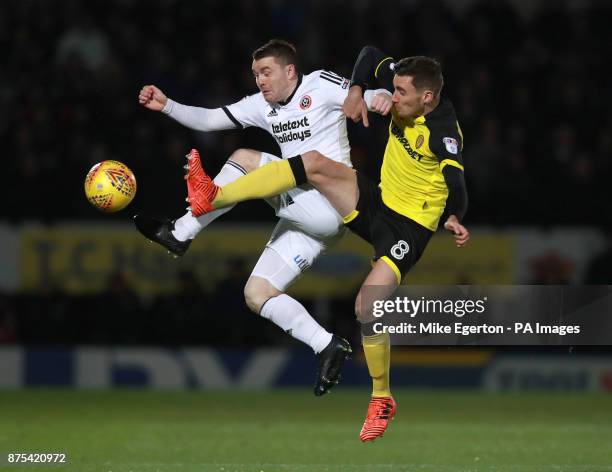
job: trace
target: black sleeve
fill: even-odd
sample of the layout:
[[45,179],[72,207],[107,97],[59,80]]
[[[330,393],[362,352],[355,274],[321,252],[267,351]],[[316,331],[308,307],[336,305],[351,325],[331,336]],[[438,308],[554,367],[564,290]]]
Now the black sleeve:
[[463,169],[463,159],[462,155],[463,145],[463,140],[456,123],[441,124],[437,122],[433,122],[430,126],[430,131],[429,146],[432,152],[434,153],[440,164],[444,164],[444,161],[454,161]]
[[445,213],[449,216],[453,214],[461,221],[467,210],[468,199],[463,170],[463,138],[452,103],[447,100],[443,99],[438,106],[428,117],[427,123],[430,130],[429,143],[430,150],[434,153],[440,165],[449,193],[447,200]]
[[468,196],[463,171],[452,165],[446,165],[442,170],[443,175],[449,192],[446,204],[446,211],[447,215],[455,215],[460,222],[466,214],[468,203]]
[[392,92],[394,91],[393,82],[394,73],[392,68],[393,58],[387,55],[378,49],[372,46],[365,46],[361,51],[355,63],[351,79],[351,85],[359,85],[364,89],[382,87]]

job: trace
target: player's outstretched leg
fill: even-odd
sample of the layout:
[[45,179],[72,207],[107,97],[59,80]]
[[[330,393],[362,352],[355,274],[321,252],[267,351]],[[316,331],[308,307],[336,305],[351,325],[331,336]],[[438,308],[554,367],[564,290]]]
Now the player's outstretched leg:
[[[167,219],[161,220],[137,214],[134,218],[135,225],[139,232],[151,241],[159,244],[166,248],[169,252],[175,256],[182,256],[187,250],[191,243],[191,238],[184,241],[178,240],[173,234],[175,227],[175,221]],[[188,201],[194,200],[199,209],[206,200],[208,198],[212,200],[218,188],[206,174],[202,168],[199,153],[193,148],[187,156],[188,163],[185,167],[187,173],[185,177],[187,181],[189,194]],[[210,211],[209,207],[204,207],[207,211],[200,211],[200,214]],[[193,195],[200,197],[193,199]]]
[[[190,244],[197,234],[219,217],[231,210],[234,206],[228,206],[196,218],[191,211],[187,211],[182,217],[172,220],[168,218],[161,219],[138,215],[133,218],[139,232],[151,241],[159,244],[166,248],[170,254],[178,257],[184,255]],[[235,180],[260,166],[262,153],[249,149],[237,149],[228,159],[214,179],[215,183],[220,186],[227,185]]]
[[[301,159],[285,159],[271,162],[236,180],[222,187],[217,186],[205,172],[201,164],[199,153],[194,148],[188,156],[188,172],[186,176],[188,191],[187,201],[190,203],[193,215],[197,217],[215,210],[229,206],[245,200],[262,199],[278,195],[290,189],[307,182],[305,171]],[[296,181],[296,172],[298,176]]]
[[150,241],[158,243],[167,249],[167,251],[177,257],[181,256],[186,252],[192,241],[191,239],[181,241],[175,238],[172,233],[174,228],[175,221],[169,219],[161,220],[141,215],[134,215],[134,221],[135,225],[139,232],[145,236]]
[[394,418],[397,409],[397,405],[392,396],[378,397],[375,396],[371,398],[365,420],[359,436],[362,442],[372,441],[380,437],[382,437],[387,428],[389,421]]
[[318,355],[318,360],[319,366],[317,372],[317,377],[314,388],[314,395],[319,396],[323,395],[339,382],[341,371],[344,363],[349,357],[352,352],[351,347],[347,340],[336,335],[333,335],[332,339],[328,345]]

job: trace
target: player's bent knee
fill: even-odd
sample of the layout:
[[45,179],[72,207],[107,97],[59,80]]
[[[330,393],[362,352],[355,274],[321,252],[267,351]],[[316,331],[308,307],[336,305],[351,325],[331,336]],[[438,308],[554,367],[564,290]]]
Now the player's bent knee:
[[308,180],[313,186],[321,185],[325,185],[326,181],[330,179],[329,164],[332,161],[317,151],[309,151],[301,155]]
[[277,289],[266,280],[260,277],[252,276],[248,280],[245,286],[244,291],[245,302],[251,311],[256,314],[260,314],[261,308],[266,301],[271,298],[280,295],[282,292]]
[[355,304],[355,308],[354,306],[355,314],[357,319],[360,324],[365,324],[370,323],[376,319],[373,315],[373,312],[371,307],[364,306],[364,302],[360,291],[356,297]]
[[326,158],[322,154],[317,151],[309,151],[302,154],[302,159],[307,176],[310,179],[311,176],[315,176],[319,174],[323,171],[325,164]]
[[363,318],[363,313],[361,307],[361,293],[359,293],[356,298],[355,301],[354,310],[357,320],[361,323],[365,322],[361,319]]
[[258,168],[260,163],[261,157],[261,152],[252,149],[242,148],[233,152],[228,159],[237,164],[241,166],[247,173],[252,171]]

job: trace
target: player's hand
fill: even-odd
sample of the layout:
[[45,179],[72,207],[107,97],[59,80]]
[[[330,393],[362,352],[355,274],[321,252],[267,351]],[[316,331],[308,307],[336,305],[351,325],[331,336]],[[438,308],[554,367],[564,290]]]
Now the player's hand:
[[343,104],[343,111],[345,115],[356,123],[358,123],[363,120],[364,127],[369,127],[368,112],[366,103],[362,95],[362,87],[355,85],[349,89],[348,95]]
[[467,243],[470,237],[469,232],[464,226],[460,224],[456,216],[455,215],[451,215],[444,224],[444,228],[454,234],[455,242],[457,247],[464,247]]
[[371,106],[371,110],[385,117],[390,111],[393,105],[393,103],[390,95],[385,93],[377,93],[372,100]]
[[168,99],[164,93],[159,89],[153,85],[144,85],[139,94],[139,103],[147,108],[151,110],[157,111],[161,111],[166,104]]

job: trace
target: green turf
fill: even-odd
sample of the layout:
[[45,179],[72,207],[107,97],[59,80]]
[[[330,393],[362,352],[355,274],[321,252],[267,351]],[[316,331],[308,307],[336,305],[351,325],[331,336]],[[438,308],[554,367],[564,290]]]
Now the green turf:
[[612,396],[555,394],[486,394],[455,392],[396,392],[399,410],[384,438],[372,444],[361,444],[357,437],[364,416],[368,393],[340,389],[327,397],[316,398],[306,391],[182,393],[138,391],[82,392],[55,390],[0,392],[0,451],[61,451],[69,454],[70,465],[51,468],[47,466],[23,467],[0,465],[0,471],[31,470],[110,471],[114,472],[261,471],[364,471],[441,471],[591,472],[612,471]]

